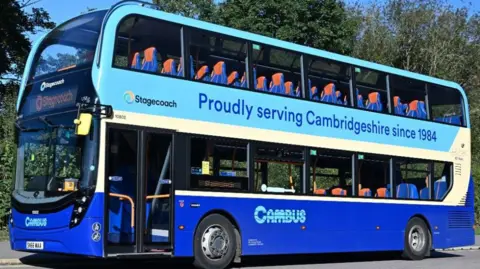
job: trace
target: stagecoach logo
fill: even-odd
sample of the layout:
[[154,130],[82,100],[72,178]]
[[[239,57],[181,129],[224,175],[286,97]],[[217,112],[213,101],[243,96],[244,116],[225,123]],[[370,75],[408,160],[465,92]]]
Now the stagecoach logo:
[[74,103],[74,96],[76,95],[76,91],[74,90],[68,90],[68,91],[55,95],[50,96],[46,96],[38,95],[36,98],[35,107],[37,112],[39,112],[46,109],[52,109],[57,107],[66,105]]
[[34,218],[26,217],[25,222],[25,226],[28,227],[46,227],[47,225],[47,218]]
[[257,206],[255,210],[254,215],[255,220],[258,224],[271,223],[305,223],[306,219],[306,211],[302,209],[267,209],[263,206]]
[[135,96],[133,92],[132,91],[128,91],[124,93],[124,99],[126,103],[131,104],[134,102],[135,98]]
[[64,84],[64,79],[63,79],[56,81],[52,82],[48,83],[50,82],[44,82],[41,84],[40,91],[42,91],[42,93],[45,89],[49,88],[52,88],[56,86]]

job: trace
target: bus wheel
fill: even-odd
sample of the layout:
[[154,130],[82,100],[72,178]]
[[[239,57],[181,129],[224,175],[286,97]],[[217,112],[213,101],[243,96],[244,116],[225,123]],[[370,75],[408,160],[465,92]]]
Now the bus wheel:
[[419,218],[415,217],[408,222],[405,232],[405,237],[404,250],[402,256],[407,259],[412,260],[422,260],[429,253],[431,244],[431,238],[429,230],[427,226],[423,220]]
[[198,226],[195,233],[194,248],[194,266],[198,268],[207,269],[223,269],[228,267],[232,262],[235,256],[237,243],[236,242],[236,237],[233,226],[228,219],[221,215],[217,214],[212,214],[203,219]]

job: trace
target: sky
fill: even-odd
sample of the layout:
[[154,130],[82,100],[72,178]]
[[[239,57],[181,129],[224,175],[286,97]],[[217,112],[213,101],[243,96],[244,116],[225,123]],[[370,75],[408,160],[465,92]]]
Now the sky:
[[[42,0],[33,6],[35,7],[41,7],[48,11],[51,17],[52,21],[58,24],[63,22],[73,17],[78,15],[82,12],[87,10],[87,6],[89,8],[105,9],[120,1],[121,0]],[[473,3],[471,6],[472,11],[480,11],[480,0],[447,0],[450,4],[456,7],[460,7],[466,5],[464,4]],[[362,4],[368,4],[373,0],[345,0],[348,2],[354,2],[358,1]],[[39,37],[40,33],[36,35],[31,35],[30,38],[32,41]],[[151,1],[145,0],[149,3]]]

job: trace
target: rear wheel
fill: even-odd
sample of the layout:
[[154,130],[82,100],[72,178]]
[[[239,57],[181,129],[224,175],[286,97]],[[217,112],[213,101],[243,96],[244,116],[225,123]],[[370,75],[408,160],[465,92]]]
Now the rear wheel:
[[203,219],[198,226],[195,233],[194,248],[194,266],[198,268],[207,269],[223,269],[228,267],[232,262],[235,256],[237,243],[233,225],[232,225],[228,219],[221,215],[217,214],[212,214]]
[[426,224],[422,219],[415,217],[409,221],[405,230],[405,237],[404,250],[402,256],[407,259],[414,260],[421,260],[425,258],[428,254],[430,250],[431,243],[431,239],[430,232]]

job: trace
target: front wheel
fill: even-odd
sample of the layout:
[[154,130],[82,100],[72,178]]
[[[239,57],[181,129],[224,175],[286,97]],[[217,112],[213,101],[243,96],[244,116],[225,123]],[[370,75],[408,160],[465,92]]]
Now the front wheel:
[[228,267],[232,262],[235,256],[237,243],[236,242],[236,237],[233,226],[229,220],[223,216],[218,214],[212,214],[203,219],[198,226],[195,233],[194,248],[194,266],[203,269],[223,269]]
[[429,252],[431,244],[431,239],[430,232],[426,224],[422,219],[415,217],[410,220],[407,225],[405,232],[405,237],[404,250],[402,256],[407,259],[414,260],[421,260],[425,258]]

